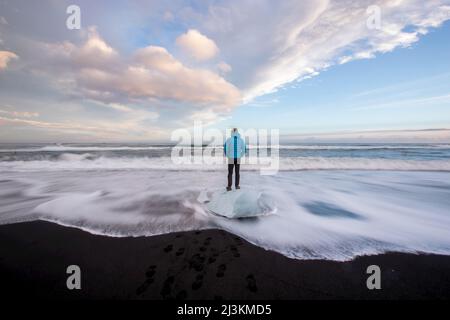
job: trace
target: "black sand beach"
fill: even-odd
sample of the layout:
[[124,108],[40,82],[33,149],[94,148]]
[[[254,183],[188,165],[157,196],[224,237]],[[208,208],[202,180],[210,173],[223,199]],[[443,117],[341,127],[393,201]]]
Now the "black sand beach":
[[[0,271],[3,295],[8,298],[105,299],[325,299],[450,299],[450,256],[391,253],[374,256],[361,257],[349,262],[317,261],[305,261],[290,259],[275,252],[267,251],[227,232],[216,230],[177,233],[151,237],[129,238],[115,238],[93,235],[79,230],[41,221],[0,226]],[[79,265],[82,273],[82,290],[66,290],[66,267],[73,264]],[[366,285],[366,267],[373,264],[379,265],[382,272],[382,290],[367,290]]]

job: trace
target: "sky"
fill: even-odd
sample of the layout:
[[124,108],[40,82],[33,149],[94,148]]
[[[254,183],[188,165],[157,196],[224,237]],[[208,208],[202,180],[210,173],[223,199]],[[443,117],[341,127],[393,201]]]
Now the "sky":
[[[0,142],[167,142],[174,130],[200,124],[206,128],[279,129],[282,141],[331,142],[450,142],[450,0],[355,0],[274,1],[268,0],[212,1],[200,0],[184,1],[130,0],[126,1],[0,0]],[[66,12],[70,4],[80,7],[81,29],[68,29],[66,21],[72,16]]]

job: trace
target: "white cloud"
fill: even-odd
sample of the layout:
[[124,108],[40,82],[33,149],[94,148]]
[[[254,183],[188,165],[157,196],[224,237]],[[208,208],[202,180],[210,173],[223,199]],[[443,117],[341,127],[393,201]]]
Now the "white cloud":
[[36,112],[20,111],[2,110],[0,108],[0,114],[2,114],[15,117],[31,118],[40,116],[38,115],[40,114]]
[[200,31],[193,29],[189,29],[186,33],[181,35],[176,39],[176,43],[182,50],[195,59],[201,61],[210,59],[216,56],[219,50],[215,42],[199,32]]
[[232,67],[228,64],[222,61],[223,62],[218,63],[217,66],[218,69],[221,74],[225,74],[230,72],[232,71]]
[[107,67],[114,63],[117,63],[119,56],[119,54],[101,38],[97,31],[96,27],[89,27],[88,30],[87,41],[79,48],[74,47],[75,50],[72,52],[74,61],[84,67],[89,66],[97,67],[102,66]]
[[30,128],[44,132],[52,131],[72,135],[76,137],[83,135],[98,139],[111,140],[120,140],[126,137],[134,139],[152,139],[167,136],[166,130],[160,128],[155,125],[149,126],[147,120],[153,121],[158,118],[158,113],[141,110],[128,113],[119,121],[109,120],[91,120],[77,121],[50,121],[25,119],[11,113],[4,116],[0,115],[0,124],[9,125],[16,127]]
[[49,122],[24,119],[16,118],[6,118],[0,116],[0,120],[6,123],[11,123],[27,125],[41,128],[50,129],[74,130],[79,130],[86,131],[84,130],[93,131],[97,131],[97,128],[89,126],[77,124],[69,123]]
[[0,71],[6,69],[8,65],[9,62],[13,59],[18,59],[18,57],[15,53],[8,51],[0,51]]
[[57,62],[64,64],[71,63],[70,67],[83,68],[94,68],[113,69],[120,64],[120,57],[117,51],[110,46],[102,39],[97,30],[96,27],[89,27],[85,34],[86,40],[82,44],[78,46],[73,43],[68,41],[53,43],[46,43],[41,46],[50,56],[53,64]]
[[133,108],[130,107],[126,105],[118,103],[102,103],[95,100],[92,101],[95,103],[96,103],[101,106],[107,108],[117,111],[122,112],[133,112]]
[[239,90],[216,73],[205,69],[187,67],[168,52],[165,48],[157,46],[150,46],[136,50],[130,58],[122,56],[102,39],[95,28],[90,28],[85,42],[79,45],[68,42],[45,45],[50,56],[39,68],[52,70],[49,66],[57,64],[59,73],[64,69],[65,77],[73,77],[73,81],[67,83],[75,85],[75,93],[90,99],[100,101],[114,105],[120,104],[123,100],[146,99],[172,100],[181,103],[193,104],[198,107],[211,108],[219,112],[227,112],[240,103],[241,98]]
[[[407,47],[418,41],[421,35],[426,34],[430,28],[437,27],[450,18],[449,0],[431,0],[427,1],[417,0],[362,0],[357,2],[352,0],[332,1],[325,0],[311,1],[302,1],[288,0],[281,2],[267,1],[259,1],[256,7],[252,1],[243,0],[238,3],[230,2],[220,2],[210,6],[206,14],[197,16],[197,26],[215,38],[221,49],[221,55],[234,66],[233,79],[237,79],[236,84],[243,92],[245,102],[274,91],[293,81],[306,78],[318,73],[335,64],[344,63],[357,59],[373,58],[378,54],[389,52],[400,47]],[[365,9],[373,4],[381,8],[381,30],[369,29],[366,24],[368,16]]]
[[124,81],[122,89],[132,95],[156,97],[209,105],[220,106],[227,108],[234,107],[239,103],[240,95],[238,89],[216,74],[206,69],[195,69],[184,66],[181,62],[177,60],[165,49],[161,47],[150,46],[137,51],[135,57],[137,65],[129,66],[124,76],[127,81]]

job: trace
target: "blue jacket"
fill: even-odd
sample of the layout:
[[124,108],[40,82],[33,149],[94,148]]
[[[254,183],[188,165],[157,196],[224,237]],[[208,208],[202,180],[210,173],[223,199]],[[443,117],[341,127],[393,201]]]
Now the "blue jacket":
[[233,132],[230,138],[228,138],[224,144],[224,153],[227,158],[231,158],[238,159],[244,156],[246,152],[246,148],[245,141],[243,140],[238,132]]

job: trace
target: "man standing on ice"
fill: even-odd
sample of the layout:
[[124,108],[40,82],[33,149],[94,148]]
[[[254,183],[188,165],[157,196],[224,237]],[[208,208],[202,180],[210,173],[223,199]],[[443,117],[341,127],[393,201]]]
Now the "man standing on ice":
[[233,171],[235,167],[235,188],[240,189],[239,183],[240,181],[240,162],[241,158],[245,155],[246,149],[245,142],[241,137],[239,133],[237,127],[232,129],[231,137],[227,139],[224,145],[224,153],[228,160],[228,185],[226,189],[227,191],[231,191]]

